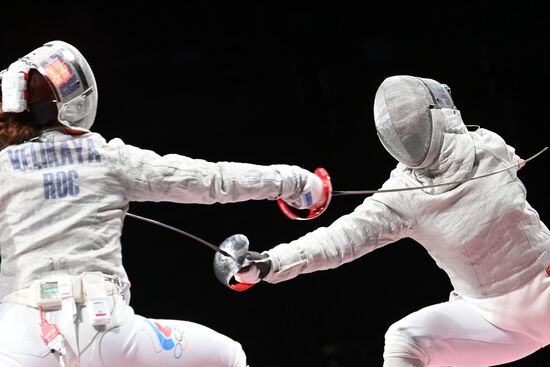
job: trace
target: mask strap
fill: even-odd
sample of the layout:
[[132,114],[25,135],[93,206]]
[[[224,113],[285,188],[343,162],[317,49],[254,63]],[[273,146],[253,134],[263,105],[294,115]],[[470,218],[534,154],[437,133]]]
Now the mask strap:
[[17,114],[16,121],[20,121],[25,124],[33,125],[39,127],[43,126],[52,121],[57,119],[57,107],[54,101],[42,101],[40,102],[36,102],[28,105],[28,110]]

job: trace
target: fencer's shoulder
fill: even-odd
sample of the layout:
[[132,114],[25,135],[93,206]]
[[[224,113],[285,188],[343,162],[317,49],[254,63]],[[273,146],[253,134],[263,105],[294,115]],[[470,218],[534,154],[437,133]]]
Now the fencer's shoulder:
[[[390,172],[389,177],[384,181],[380,188],[382,190],[386,190],[407,187],[411,187],[417,184],[411,176],[410,173],[410,169],[400,163]],[[375,193],[372,197],[376,198],[383,197],[385,201],[391,201],[395,200],[400,201],[401,192],[388,192],[384,193]]]
[[97,142],[105,144],[106,143],[106,139],[100,133],[94,132],[89,132],[85,134],[84,133],[83,137],[91,138]]
[[[376,205],[379,209],[383,208],[388,214],[392,216],[399,212],[400,218],[414,218],[414,212],[410,200],[410,191],[398,191],[394,192],[382,192],[376,193],[365,199],[363,205]],[[380,188],[383,190],[403,188],[417,186],[410,174],[410,169],[407,169],[403,164],[398,164],[391,172],[389,176]]]
[[476,151],[476,155],[477,159],[490,158],[494,158],[498,157],[498,160],[509,161],[513,156],[515,149],[511,146],[509,146],[503,137],[496,132],[486,129],[479,129],[472,134]]
[[109,140],[105,138],[101,133],[91,132],[84,135],[87,139],[90,139],[94,141],[95,146],[99,149],[103,151],[116,151],[120,150],[120,147],[125,146],[124,142],[118,138],[111,139]]
[[128,144],[122,139],[118,137],[116,137],[111,139],[106,142],[106,146],[114,150],[121,151],[126,151],[126,150],[134,148],[132,145]]
[[121,138],[117,137],[111,139],[106,143],[109,145],[118,149],[122,148],[127,149],[142,149],[126,142]]
[[138,156],[142,157],[145,155],[152,155],[156,156],[158,154],[152,150],[146,148],[142,148],[132,144],[128,143],[117,137],[110,140],[107,144],[112,148],[118,151],[122,155],[127,157],[134,156]]
[[383,188],[408,187],[413,186],[417,186],[418,182],[413,173],[413,170],[401,163],[398,163],[396,167],[391,171],[389,177],[383,185]]
[[115,147],[124,146],[125,144],[123,140],[117,137],[118,138],[113,138],[107,141],[107,144],[112,146]]
[[134,147],[128,144],[119,137],[114,137],[116,138],[112,138],[105,142],[103,149],[107,152],[109,152],[112,157],[117,159],[122,162],[126,161],[130,156],[130,151],[134,149]]
[[474,139],[474,140],[483,141],[488,143],[492,142],[496,143],[505,144],[505,142],[504,138],[497,133],[491,130],[484,128],[480,128],[470,133]]

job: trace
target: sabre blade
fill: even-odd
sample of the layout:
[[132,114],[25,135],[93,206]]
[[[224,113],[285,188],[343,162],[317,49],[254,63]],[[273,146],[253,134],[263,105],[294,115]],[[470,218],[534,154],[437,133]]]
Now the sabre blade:
[[231,258],[235,260],[230,254],[209,242],[203,239],[192,234],[175,227],[166,224],[146,217],[144,217],[127,212],[126,215],[131,217],[163,227],[171,230],[188,237],[195,240],[217,252],[221,253],[223,255]]
[[[350,191],[338,191],[334,190],[332,193],[332,196],[360,195],[379,193],[396,192],[405,191],[418,190],[437,187],[451,185],[455,185],[474,180],[479,179],[507,171],[520,165],[520,163],[518,163],[500,170],[486,174],[481,175],[462,180],[455,181],[429,185],[423,186],[410,187],[406,187],[391,189],[364,190]],[[541,154],[549,148],[544,146],[544,148],[532,156],[524,160],[524,164],[539,156]]]

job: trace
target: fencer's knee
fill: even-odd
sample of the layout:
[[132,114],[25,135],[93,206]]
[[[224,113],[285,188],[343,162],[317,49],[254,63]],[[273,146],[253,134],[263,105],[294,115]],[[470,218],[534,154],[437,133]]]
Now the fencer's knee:
[[421,337],[413,334],[408,328],[404,327],[398,322],[390,326],[385,335],[384,359],[393,358],[402,358],[420,361],[421,365],[425,365],[428,358],[426,351],[421,342]]
[[248,367],[246,355],[243,349],[239,345],[239,348],[237,352],[237,356],[234,363],[233,367]]

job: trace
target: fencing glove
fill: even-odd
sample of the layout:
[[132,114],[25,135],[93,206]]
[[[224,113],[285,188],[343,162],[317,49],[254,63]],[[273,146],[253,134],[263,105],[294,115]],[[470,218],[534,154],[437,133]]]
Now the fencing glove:
[[270,256],[266,253],[261,253],[253,251],[248,251],[245,256],[245,260],[242,267],[234,276],[237,281],[241,283],[255,284],[261,281],[271,270],[272,264]]
[[307,177],[306,182],[303,188],[302,192],[297,199],[293,200],[285,200],[287,204],[298,209],[313,209],[318,208],[325,204],[326,199],[324,192],[324,188],[322,180],[319,176],[313,173],[309,173]]

